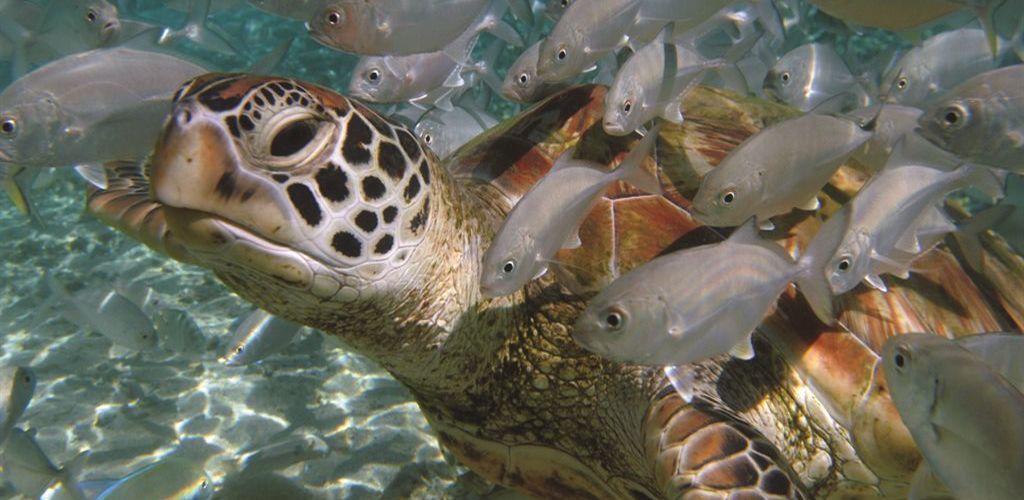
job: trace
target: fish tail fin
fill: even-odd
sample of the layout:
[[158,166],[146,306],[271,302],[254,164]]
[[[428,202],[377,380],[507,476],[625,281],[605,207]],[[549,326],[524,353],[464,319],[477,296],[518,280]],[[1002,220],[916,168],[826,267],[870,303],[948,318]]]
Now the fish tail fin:
[[293,44],[295,37],[291,36],[257,61],[246,71],[249,73],[264,75],[271,74],[284,59]]
[[529,0],[506,0],[509,8],[512,12],[515,18],[528,25],[534,25],[535,21],[531,3]]
[[983,249],[980,238],[983,233],[1005,219],[1014,211],[1015,207],[1008,203],[1002,203],[985,209],[973,215],[960,225],[953,235],[959,246],[969,266],[978,273],[983,270],[982,263]]
[[644,160],[653,152],[662,125],[660,121],[653,127],[648,132],[633,148],[612,174],[616,179],[625,181],[646,192],[660,195],[663,191],[656,169],[653,175],[647,172],[643,167]]
[[229,40],[227,36],[212,29],[206,24],[212,0],[190,0],[190,7],[187,15],[186,22],[182,28],[175,30],[168,28],[163,30],[158,43],[162,45],[167,45],[177,39],[186,38],[202,47],[229,55],[237,55],[242,54],[236,44]]
[[81,473],[90,452],[87,450],[80,453],[62,467],[57,477],[57,479],[72,499],[77,500],[84,500],[87,498],[77,480]]
[[978,8],[976,12],[980,23],[985,32],[988,45],[993,59],[998,58],[998,34],[996,30],[994,16],[995,10],[1004,2],[995,3],[991,2],[987,2],[984,7]]
[[984,166],[969,164],[959,168],[965,169],[965,180],[967,184],[972,186],[991,198],[994,201],[1004,197],[1004,188],[1006,176],[1005,172],[998,171]]
[[0,181],[15,207],[24,215],[29,217],[38,224],[43,225],[42,221],[39,217],[29,197],[29,185],[35,177],[35,173],[30,173],[22,166],[0,166]]
[[502,21],[502,18],[513,2],[499,2],[492,2],[480,17],[471,31],[478,33],[482,31],[486,31],[497,38],[515,47],[524,47],[524,41],[520,34],[507,22]]

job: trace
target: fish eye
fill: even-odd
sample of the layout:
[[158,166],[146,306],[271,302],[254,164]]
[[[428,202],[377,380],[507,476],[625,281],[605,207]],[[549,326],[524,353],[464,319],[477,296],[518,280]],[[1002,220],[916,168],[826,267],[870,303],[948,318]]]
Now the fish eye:
[[381,77],[381,74],[379,70],[375,69],[374,69],[369,72],[368,71],[367,77],[370,81],[375,83],[379,81]]
[[631,110],[632,106],[632,102],[630,99],[626,99],[623,103],[623,107],[622,108],[625,113],[629,113]]
[[27,374],[24,378],[24,382],[27,383],[31,383],[32,381],[32,377],[28,375]]
[[836,269],[841,272],[845,272],[849,270],[851,266],[851,260],[849,256],[844,256],[836,263]]
[[785,83],[790,81],[791,77],[790,73],[788,72],[784,72],[780,75],[780,79]]
[[516,266],[515,261],[511,260],[507,260],[503,265],[501,270],[505,274],[509,274],[513,272],[515,270]]
[[569,0],[561,0],[560,4],[562,8],[567,8],[569,4]]
[[97,19],[97,15],[94,10],[90,8],[87,12],[85,16],[85,19],[90,23],[94,23]]
[[328,12],[326,19],[327,23],[333,26],[339,25],[342,21],[342,13],[333,10]]
[[942,115],[943,125],[947,128],[955,129],[963,126],[965,121],[965,111],[959,106],[954,105],[945,109]]
[[529,76],[527,73],[523,73],[521,74],[520,74],[518,79],[520,84],[522,85],[526,85],[529,81]]
[[729,190],[724,192],[721,196],[721,202],[725,205],[730,205],[735,199],[736,195],[734,191]]
[[901,345],[896,348],[893,358],[893,361],[897,369],[901,371],[910,362],[912,358],[910,350],[905,346]]
[[608,309],[604,318],[604,324],[609,330],[616,331],[622,328],[625,323],[625,318],[624,313],[620,308],[613,306]]
[[428,133],[429,134],[424,134],[422,139],[423,139],[424,142],[429,145],[432,141],[432,135]]
[[903,77],[898,80],[896,84],[898,89],[904,89],[908,86],[909,82],[908,82],[907,78]]
[[567,57],[567,52],[565,48],[560,48],[557,53],[556,56],[559,61],[564,61]]
[[5,118],[0,123],[0,132],[6,135],[14,135],[17,131],[17,121],[13,118]]

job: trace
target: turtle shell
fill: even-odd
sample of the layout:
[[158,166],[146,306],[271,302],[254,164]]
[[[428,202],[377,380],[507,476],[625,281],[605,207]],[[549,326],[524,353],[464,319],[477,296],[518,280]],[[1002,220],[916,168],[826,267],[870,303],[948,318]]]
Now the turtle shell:
[[[883,480],[907,481],[921,458],[889,398],[878,356],[887,337],[910,332],[933,332],[950,337],[993,331],[1020,331],[1024,324],[1024,295],[1016,284],[1024,277],[1024,260],[996,234],[985,234],[982,242],[986,252],[982,270],[970,270],[955,246],[942,244],[918,259],[910,279],[887,278],[888,294],[862,285],[837,299],[838,322],[832,326],[822,324],[791,285],[759,330],[814,387],[837,421],[848,427],[866,464]],[[754,98],[740,97],[723,90],[700,87],[685,100],[686,120],[682,125],[664,124],[654,154],[644,167],[660,177],[665,192],[661,195],[640,192],[624,182],[612,186],[580,227],[581,248],[560,251],[557,279],[578,292],[592,294],[625,272],[663,253],[723,240],[726,231],[703,226],[689,215],[690,201],[704,173],[719,163],[731,149],[764,126],[796,114],[796,110]],[[577,147],[574,156],[608,164],[610,169],[624,157],[639,137],[616,137],[605,134],[601,125],[605,87],[583,86],[555,95],[477,138],[452,155],[448,167],[454,174],[493,184],[513,205],[569,147]],[[761,236],[774,240],[794,253],[806,246],[824,220],[852,198],[868,177],[863,168],[852,161],[842,167],[818,196],[823,206],[817,213],[797,210],[775,219],[776,229]],[[953,214],[967,215],[956,201],[946,202]]]

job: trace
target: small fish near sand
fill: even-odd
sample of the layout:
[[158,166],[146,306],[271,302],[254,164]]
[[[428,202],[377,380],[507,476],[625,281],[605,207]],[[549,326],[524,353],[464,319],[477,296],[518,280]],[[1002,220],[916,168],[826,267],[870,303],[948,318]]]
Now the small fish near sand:
[[251,313],[236,327],[227,343],[226,350],[220,361],[230,366],[246,365],[260,360],[285,348],[301,330],[302,326],[259,309]]
[[116,344],[130,349],[139,351],[153,349],[157,344],[157,336],[151,320],[137,305],[114,290],[104,292],[100,290],[88,290],[84,293],[71,294],[50,274],[46,279],[56,300],[66,308],[62,313],[69,320],[103,335]]
[[4,443],[31,400],[35,391],[36,381],[36,376],[30,368],[14,366],[0,368],[0,408],[0,446]]

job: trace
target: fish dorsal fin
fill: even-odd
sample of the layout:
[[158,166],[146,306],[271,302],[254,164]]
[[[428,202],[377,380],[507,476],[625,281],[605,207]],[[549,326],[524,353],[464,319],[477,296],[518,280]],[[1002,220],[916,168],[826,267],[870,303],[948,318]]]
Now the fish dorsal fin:
[[663,190],[656,170],[653,176],[643,169],[643,160],[653,152],[662,125],[660,122],[649,130],[642,140],[634,146],[612,174],[615,178],[629,183],[646,192],[654,194],[661,194]]
[[579,235],[579,226],[577,226],[570,233],[567,239],[561,248],[566,249],[574,249],[578,248],[582,246],[582,242]]
[[729,354],[734,357],[743,360],[749,360],[755,358],[755,352],[752,343],[752,332],[745,336],[740,340],[729,350]]
[[556,160],[550,169],[548,175],[560,170],[567,168],[572,162],[576,147],[570,147],[563,152]]

